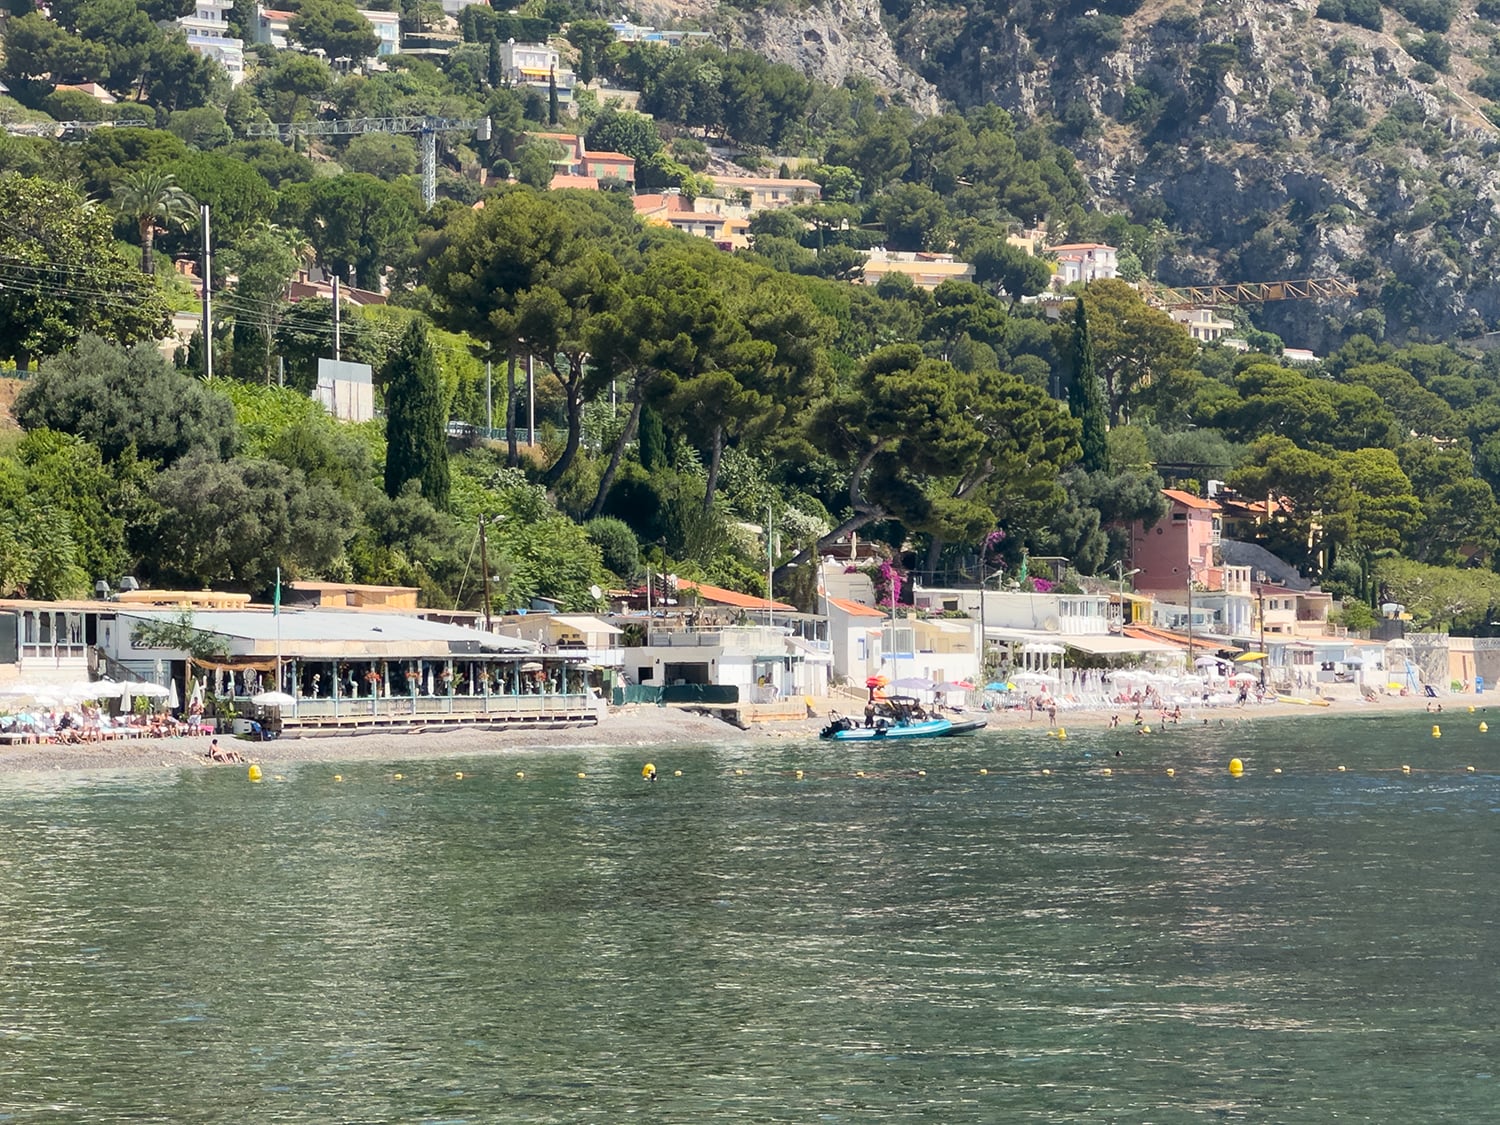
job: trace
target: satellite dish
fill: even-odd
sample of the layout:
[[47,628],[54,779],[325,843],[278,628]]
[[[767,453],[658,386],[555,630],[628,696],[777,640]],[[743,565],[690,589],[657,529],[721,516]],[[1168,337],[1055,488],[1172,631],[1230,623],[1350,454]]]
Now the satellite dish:
[[1043,623],[1044,630],[1048,632],[1058,632],[1060,628],[1060,624],[1059,619],[1055,616],[1048,616]]
[[593,599],[598,600],[602,597],[603,590],[596,584],[590,586],[589,591]]

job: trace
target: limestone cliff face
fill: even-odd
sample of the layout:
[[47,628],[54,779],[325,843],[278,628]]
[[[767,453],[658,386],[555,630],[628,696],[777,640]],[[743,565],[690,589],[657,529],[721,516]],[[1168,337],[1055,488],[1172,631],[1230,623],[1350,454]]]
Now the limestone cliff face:
[[807,6],[792,8],[766,8],[729,14],[729,9],[721,8],[718,16],[726,21],[729,43],[759,52],[774,61],[790,65],[827,84],[837,86],[850,76],[866,77],[878,88],[896,96],[922,113],[936,113],[942,104],[936,86],[902,62],[884,21],[878,0],[820,0]]
[[[1361,298],[1341,308],[1299,303],[1269,306],[1258,315],[1265,326],[1309,347],[1327,348],[1352,329],[1396,337],[1469,335],[1500,328],[1500,289],[1488,265],[1500,252],[1500,133],[1488,118],[1500,115],[1475,89],[1500,97],[1500,31],[1474,12],[1499,0],[1396,0],[1428,26],[1420,28],[1391,8],[1377,9],[1381,31],[1318,18],[1320,0],[1018,0],[989,6],[940,0],[839,0],[748,10],[719,6],[714,17],[728,39],[832,83],[860,74],[922,111],[996,103],[1028,118],[1053,119],[1107,208],[1127,211],[1138,223],[1159,220],[1176,234],[1156,268],[1164,282],[1255,281],[1339,274],[1359,283]],[[1451,27],[1434,31],[1431,13],[1446,4]]]
[[[1449,31],[1428,33],[1385,8],[1381,32],[1317,18],[1318,0],[1236,0],[1169,4],[1161,0],[1043,5],[1023,0],[1000,14],[932,5],[911,8],[897,34],[905,62],[934,81],[943,95],[960,107],[994,102],[1027,116],[1056,118],[1105,205],[1130,211],[1139,222],[1158,218],[1181,236],[1157,268],[1166,282],[1265,280],[1338,274],[1359,282],[1362,296],[1348,308],[1286,303],[1262,310],[1264,325],[1310,347],[1332,347],[1350,328],[1400,337],[1469,335],[1500,327],[1500,291],[1487,264],[1500,247],[1498,134],[1469,83],[1488,71],[1491,27],[1475,15],[1470,0],[1460,0]],[[1426,61],[1452,51],[1442,72]]]

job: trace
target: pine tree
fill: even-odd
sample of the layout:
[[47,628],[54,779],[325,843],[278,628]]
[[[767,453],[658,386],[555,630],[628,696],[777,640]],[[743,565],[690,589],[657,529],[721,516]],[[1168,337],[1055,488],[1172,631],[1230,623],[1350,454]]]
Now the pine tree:
[[444,401],[433,349],[425,321],[414,320],[405,332],[388,364],[386,384],[386,428],[387,446],[385,485],[387,494],[394,499],[409,480],[418,480],[425,498],[440,510],[448,505],[449,475]]
[[1081,465],[1087,471],[1109,471],[1109,460],[1106,425],[1101,384],[1095,366],[1095,359],[1083,300],[1076,300],[1072,346],[1074,370],[1069,390],[1069,409],[1082,425],[1081,446]]

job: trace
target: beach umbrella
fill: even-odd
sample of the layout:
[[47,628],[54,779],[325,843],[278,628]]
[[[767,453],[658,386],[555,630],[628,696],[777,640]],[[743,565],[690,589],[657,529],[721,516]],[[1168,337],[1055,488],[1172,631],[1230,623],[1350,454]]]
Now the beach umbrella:
[[171,680],[168,685],[169,691],[167,699],[167,706],[172,709],[177,709],[180,705],[180,699],[175,680]]
[[907,691],[922,691],[931,690],[936,687],[935,681],[922,677],[906,677],[894,681],[890,686],[898,690]]
[[294,706],[297,701],[292,695],[279,691],[268,691],[259,693],[250,697],[250,702],[255,705],[266,707],[279,707]]
[[1234,658],[1234,663],[1247,663],[1257,661],[1266,660],[1268,657],[1267,653],[1250,651],[1242,653]]
[[1194,660],[1194,666],[1200,668],[1218,667],[1219,666],[1228,665],[1230,661],[1214,656],[1204,656]]
[[965,692],[974,690],[974,685],[967,681],[958,681],[954,682],[944,682],[937,684],[935,690],[940,693],[961,692]]
[[158,684],[142,681],[130,681],[120,686],[121,695],[138,696],[156,699],[166,698],[169,694],[168,689]]
[[875,675],[867,678],[866,683],[867,689],[871,689],[886,686],[889,682],[889,678],[883,675]]
[[1024,672],[1013,675],[1012,680],[1015,684],[1027,685],[1052,685],[1056,682],[1055,677],[1033,672]]
[[543,670],[543,665],[539,662],[531,661],[520,664],[520,671],[525,672],[538,672]]
[[985,691],[1006,692],[1014,690],[1014,684],[1006,681],[992,681],[985,685]]

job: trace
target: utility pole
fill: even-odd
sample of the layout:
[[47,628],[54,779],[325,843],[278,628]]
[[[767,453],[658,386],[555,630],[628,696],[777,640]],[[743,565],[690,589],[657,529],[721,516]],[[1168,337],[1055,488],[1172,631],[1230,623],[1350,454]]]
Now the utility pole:
[[202,281],[202,318],[201,331],[203,348],[204,375],[211,379],[213,375],[211,317],[211,253],[210,230],[210,207],[206,204],[202,204],[200,210],[202,241],[201,261]]
[[332,314],[333,322],[333,357],[335,362],[339,362],[341,358],[341,316],[340,281],[338,275],[334,274],[331,279]]
[[481,564],[483,571],[483,587],[485,628],[486,632],[492,632],[491,606],[490,572],[487,559],[487,542],[485,526],[486,520],[482,514],[479,518],[479,534],[481,557]]

